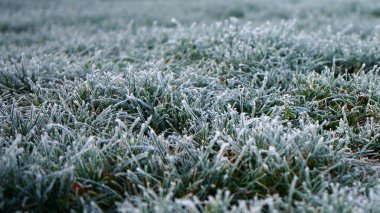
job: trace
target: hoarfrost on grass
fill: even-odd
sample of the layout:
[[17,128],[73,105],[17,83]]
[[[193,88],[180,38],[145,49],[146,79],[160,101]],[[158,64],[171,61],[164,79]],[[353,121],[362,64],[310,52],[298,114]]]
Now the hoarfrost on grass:
[[380,94],[379,59],[379,4],[375,1],[295,1],[287,0],[279,4],[275,1],[161,1],[157,4],[149,1],[64,1],[33,1],[5,0],[0,3],[0,190],[0,211],[26,211],[67,210],[97,212],[112,210],[123,212],[270,212],[295,211],[326,212],[337,211],[370,212],[379,209]]

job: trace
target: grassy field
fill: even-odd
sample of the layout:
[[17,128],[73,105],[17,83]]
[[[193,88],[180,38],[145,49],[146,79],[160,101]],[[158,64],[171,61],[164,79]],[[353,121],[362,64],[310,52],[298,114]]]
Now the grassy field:
[[373,0],[265,0],[165,0],[92,0],[0,0],[0,212],[24,211],[35,212],[294,212],[380,212],[380,55],[380,2]]

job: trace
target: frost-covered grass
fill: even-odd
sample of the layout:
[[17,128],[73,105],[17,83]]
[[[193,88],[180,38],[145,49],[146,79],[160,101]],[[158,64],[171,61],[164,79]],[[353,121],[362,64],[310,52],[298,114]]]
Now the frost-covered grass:
[[380,67],[380,5],[376,0],[260,1],[215,1],[211,0],[123,1],[111,0],[95,1],[1,0],[0,8],[0,212],[21,211],[95,212],[106,211],[134,212],[377,212],[380,208]]

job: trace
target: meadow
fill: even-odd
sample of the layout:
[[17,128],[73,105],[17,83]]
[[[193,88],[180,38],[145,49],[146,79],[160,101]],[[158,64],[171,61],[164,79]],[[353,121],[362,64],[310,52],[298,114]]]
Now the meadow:
[[380,2],[373,0],[265,0],[193,0],[80,0],[0,0],[0,212],[295,212],[380,212],[380,13]]

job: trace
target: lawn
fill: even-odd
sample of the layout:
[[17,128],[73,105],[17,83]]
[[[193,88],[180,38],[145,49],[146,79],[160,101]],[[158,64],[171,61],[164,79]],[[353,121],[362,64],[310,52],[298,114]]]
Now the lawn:
[[380,2],[373,0],[193,0],[80,0],[0,0],[0,212],[28,211],[33,212],[250,212],[380,212],[380,57]]

